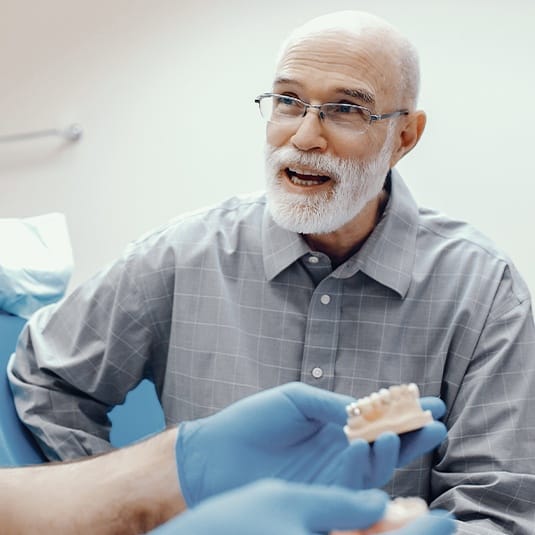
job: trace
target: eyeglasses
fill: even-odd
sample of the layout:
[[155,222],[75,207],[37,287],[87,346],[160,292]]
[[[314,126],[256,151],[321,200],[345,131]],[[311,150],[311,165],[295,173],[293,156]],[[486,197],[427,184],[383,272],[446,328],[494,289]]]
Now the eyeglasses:
[[404,109],[384,114],[373,114],[369,109],[355,104],[339,103],[309,104],[295,97],[270,93],[265,93],[258,96],[255,101],[259,106],[261,116],[267,121],[276,124],[287,124],[298,123],[307,113],[310,108],[317,109],[321,119],[338,128],[358,134],[364,133],[373,122],[409,114],[408,110]]

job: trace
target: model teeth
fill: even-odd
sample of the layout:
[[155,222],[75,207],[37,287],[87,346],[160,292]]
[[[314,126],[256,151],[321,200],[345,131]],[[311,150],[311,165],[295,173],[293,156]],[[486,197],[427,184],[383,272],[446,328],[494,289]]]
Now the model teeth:
[[394,401],[400,401],[403,399],[416,401],[419,397],[419,390],[416,384],[412,383],[410,384],[394,385],[388,389],[384,388],[380,389],[378,393],[373,393],[369,396],[360,399],[350,405],[360,409],[364,408],[364,411],[372,406],[378,409],[381,404],[388,404]]
[[381,388],[379,391],[379,396],[382,402],[382,403],[386,404],[390,403],[391,399],[391,395],[389,390],[384,388]]
[[381,432],[392,431],[399,434],[417,429],[433,420],[430,411],[422,411],[419,401],[419,388],[415,383],[390,386],[388,389],[382,388],[376,392],[350,403],[346,408],[347,416],[347,424],[344,429],[347,436],[350,441],[357,438],[363,438],[371,443]]

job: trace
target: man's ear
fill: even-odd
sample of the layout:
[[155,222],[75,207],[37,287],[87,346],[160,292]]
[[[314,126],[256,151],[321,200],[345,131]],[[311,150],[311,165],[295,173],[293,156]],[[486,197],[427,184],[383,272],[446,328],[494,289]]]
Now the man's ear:
[[419,110],[410,113],[405,119],[405,123],[396,138],[396,142],[394,145],[394,150],[391,157],[390,168],[393,168],[401,158],[416,146],[422,135],[426,124],[426,115],[424,111]]

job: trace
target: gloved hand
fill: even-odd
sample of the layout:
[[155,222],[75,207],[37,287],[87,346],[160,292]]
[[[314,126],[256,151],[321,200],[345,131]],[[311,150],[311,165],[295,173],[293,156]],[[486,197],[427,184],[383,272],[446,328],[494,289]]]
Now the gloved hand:
[[[177,464],[182,494],[189,508],[209,497],[266,477],[274,477],[288,481],[329,485],[335,484],[357,489],[379,487],[389,481],[395,468],[404,465],[438,445],[446,435],[446,428],[442,423],[432,422],[420,430],[399,437],[392,433],[384,433],[371,445],[361,439],[349,444],[343,430],[346,419],[345,408],[354,398],[312,387],[302,383],[289,383],[254,395],[239,401],[212,416],[180,425],[176,447]],[[423,398],[422,407],[431,410],[434,417],[440,417],[446,408],[438,398]]]
[[386,494],[378,490],[363,491],[358,493],[341,488],[289,483],[278,480],[264,480],[207,500],[195,508],[186,512],[153,531],[152,535],[252,535],[313,535],[333,529],[353,529],[364,528],[378,521],[383,515],[388,498]]

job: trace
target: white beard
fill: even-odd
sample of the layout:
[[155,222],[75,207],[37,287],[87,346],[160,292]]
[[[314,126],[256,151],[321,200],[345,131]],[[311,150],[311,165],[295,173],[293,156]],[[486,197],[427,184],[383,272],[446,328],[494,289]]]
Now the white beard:
[[[389,128],[387,137],[380,151],[375,158],[367,162],[351,159],[345,159],[323,154],[303,152],[291,147],[274,147],[267,144],[265,149],[267,182],[266,191],[269,210],[275,222],[280,226],[294,232],[305,234],[322,234],[336,230],[358,215],[367,204],[380,193],[390,167],[389,163],[392,149],[394,129]],[[304,194],[288,192],[281,182],[287,178],[280,176],[281,171],[289,167],[310,169],[319,174],[331,177],[333,184],[331,190],[318,193]]]

